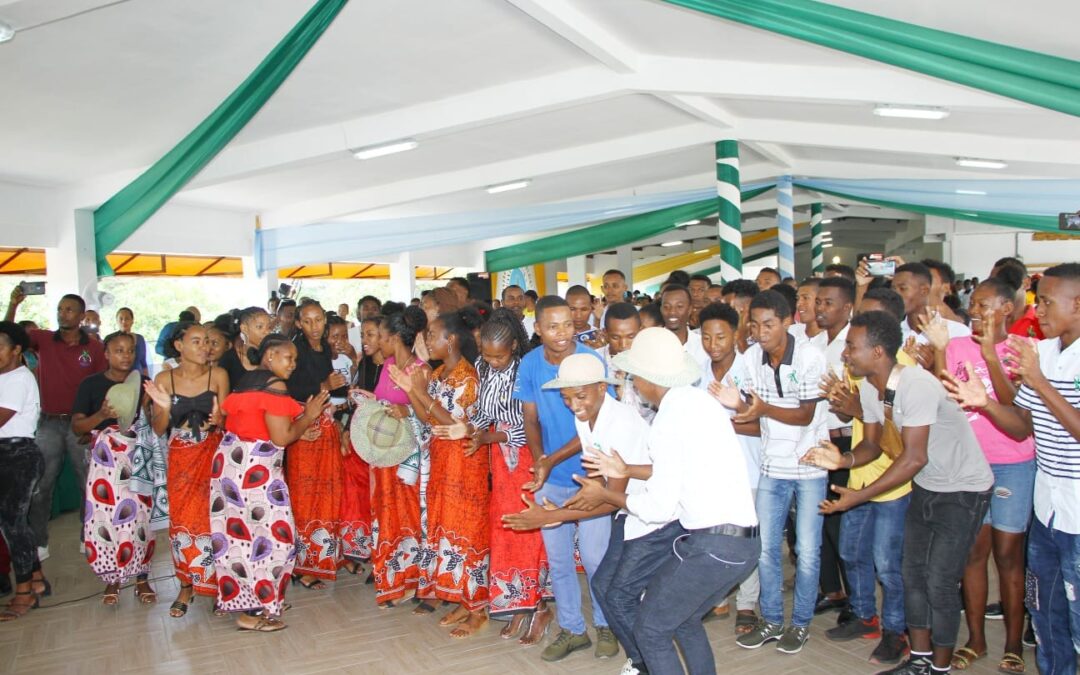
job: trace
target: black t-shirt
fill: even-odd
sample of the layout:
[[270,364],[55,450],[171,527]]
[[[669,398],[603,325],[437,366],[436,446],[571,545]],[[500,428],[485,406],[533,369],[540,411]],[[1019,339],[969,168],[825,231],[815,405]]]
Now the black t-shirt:
[[[88,416],[93,416],[100,410],[105,401],[107,392],[111,387],[120,383],[107,378],[104,372],[88,376],[81,382],[77,390],[72,408],[72,414],[82,414]],[[94,430],[101,430],[118,423],[117,418],[103,420]],[[145,395],[145,391],[140,387],[140,396],[139,407],[142,407]],[[146,382],[147,378],[143,377],[141,381]]]
[[287,381],[287,387],[290,395],[296,400],[303,403],[311,396],[319,393],[322,384],[333,371],[330,345],[324,340],[322,344],[322,351],[313,350],[305,337],[301,333],[294,342],[297,349],[296,368]]
[[229,379],[230,391],[236,391],[239,382],[245,374],[249,372],[244,366],[236,352],[235,349],[228,349],[218,362],[218,366],[226,371]]

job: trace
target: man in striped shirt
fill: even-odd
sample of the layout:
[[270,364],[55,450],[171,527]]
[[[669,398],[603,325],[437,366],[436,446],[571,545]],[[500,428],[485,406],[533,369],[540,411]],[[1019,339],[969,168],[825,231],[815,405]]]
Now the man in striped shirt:
[[1045,339],[1036,343],[1029,338],[1009,337],[1009,345],[1015,353],[1011,370],[1023,381],[1013,405],[1006,406],[988,397],[984,385],[976,376],[963,383],[950,377],[947,386],[962,405],[980,410],[1008,435],[1019,440],[1035,433],[1037,470],[1034,497],[1035,516],[1029,533],[1028,552],[1029,580],[1028,604],[1039,646],[1036,653],[1038,668],[1043,675],[1075,674],[1077,666],[1076,652],[1080,651],[1080,470],[1080,339],[1080,263],[1067,263],[1047,269],[1039,286],[1036,314]]

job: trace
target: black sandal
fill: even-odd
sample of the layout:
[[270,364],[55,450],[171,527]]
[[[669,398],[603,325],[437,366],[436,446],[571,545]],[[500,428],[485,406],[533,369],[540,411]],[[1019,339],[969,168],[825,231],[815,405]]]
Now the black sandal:
[[[177,600],[170,605],[169,612],[170,616],[174,618],[181,618],[186,615],[189,608],[189,602],[184,602]],[[190,585],[181,585],[181,591],[193,588]]]
[[24,617],[30,611],[39,607],[39,596],[32,591],[16,591],[14,595],[17,597],[22,596],[22,597],[31,596],[34,600],[28,604],[16,604],[14,599],[9,603],[7,607],[0,612],[0,622],[5,622],[15,620]]

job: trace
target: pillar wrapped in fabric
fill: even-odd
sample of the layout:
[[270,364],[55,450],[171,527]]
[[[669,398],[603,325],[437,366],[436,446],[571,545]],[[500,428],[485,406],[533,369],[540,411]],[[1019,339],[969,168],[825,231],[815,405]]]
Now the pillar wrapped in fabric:
[[794,250],[793,203],[793,191],[792,178],[789,174],[779,178],[777,185],[777,207],[778,269],[782,278],[795,277]]
[[811,228],[812,268],[813,275],[823,275],[825,270],[824,253],[823,242],[822,205],[819,201],[811,205],[811,213],[810,224]]
[[716,160],[717,191],[719,206],[719,216],[718,221],[722,280],[726,282],[742,277],[741,190],[740,186],[738,142],[730,139],[717,142],[715,146]]

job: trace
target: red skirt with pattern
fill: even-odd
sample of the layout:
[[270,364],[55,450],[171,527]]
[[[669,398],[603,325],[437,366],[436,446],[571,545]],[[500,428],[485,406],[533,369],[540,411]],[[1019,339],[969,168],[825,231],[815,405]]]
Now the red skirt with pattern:
[[209,512],[211,463],[223,435],[221,431],[204,433],[201,441],[197,442],[189,431],[175,431],[169,443],[167,478],[170,512],[169,534],[176,576],[182,585],[193,585],[196,595],[217,596],[217,585],[212,548]]
[[372,530],[371,467],[353,451],[351,441],[348,441],[350,452],[343,458],[342,467],[343,471],[340,526],[339,530],[343,557],[355,561],[365,561],[370,559],[372,554]]
[[459,603],[471,612],[488,606],[488,572],[490,553],[489,531],[490,525],[488,472],[490,464],[488,453],[482,448],[467,458],[464,453],[465,441],[433,438],[430,445],[431,465],[430,479],[427,488],[427,548],[434,553],[420,569],[421,580],[418,596]]
[[397,466],[382,468],[373,468],[374,486],[372,501],[374,519],[373,526],[373,550],[372,555],[376,600],[380,603],[399,600],[417,587],[419,574],[417,565],[421,542],[420,509],[420,482],[410,485],[405,484],[397,477]]
[[313,440],[301,439],[288,446],[286,452],[285,477],[291,499],[292,512],[296,527],[297,543],[295,574],[334,580],[341,560],[341,548],[339,538],[339,524],[342,488],[342,461],[340,433],[332,418],[322,415],[308,431],[318,430],[318,437]]

